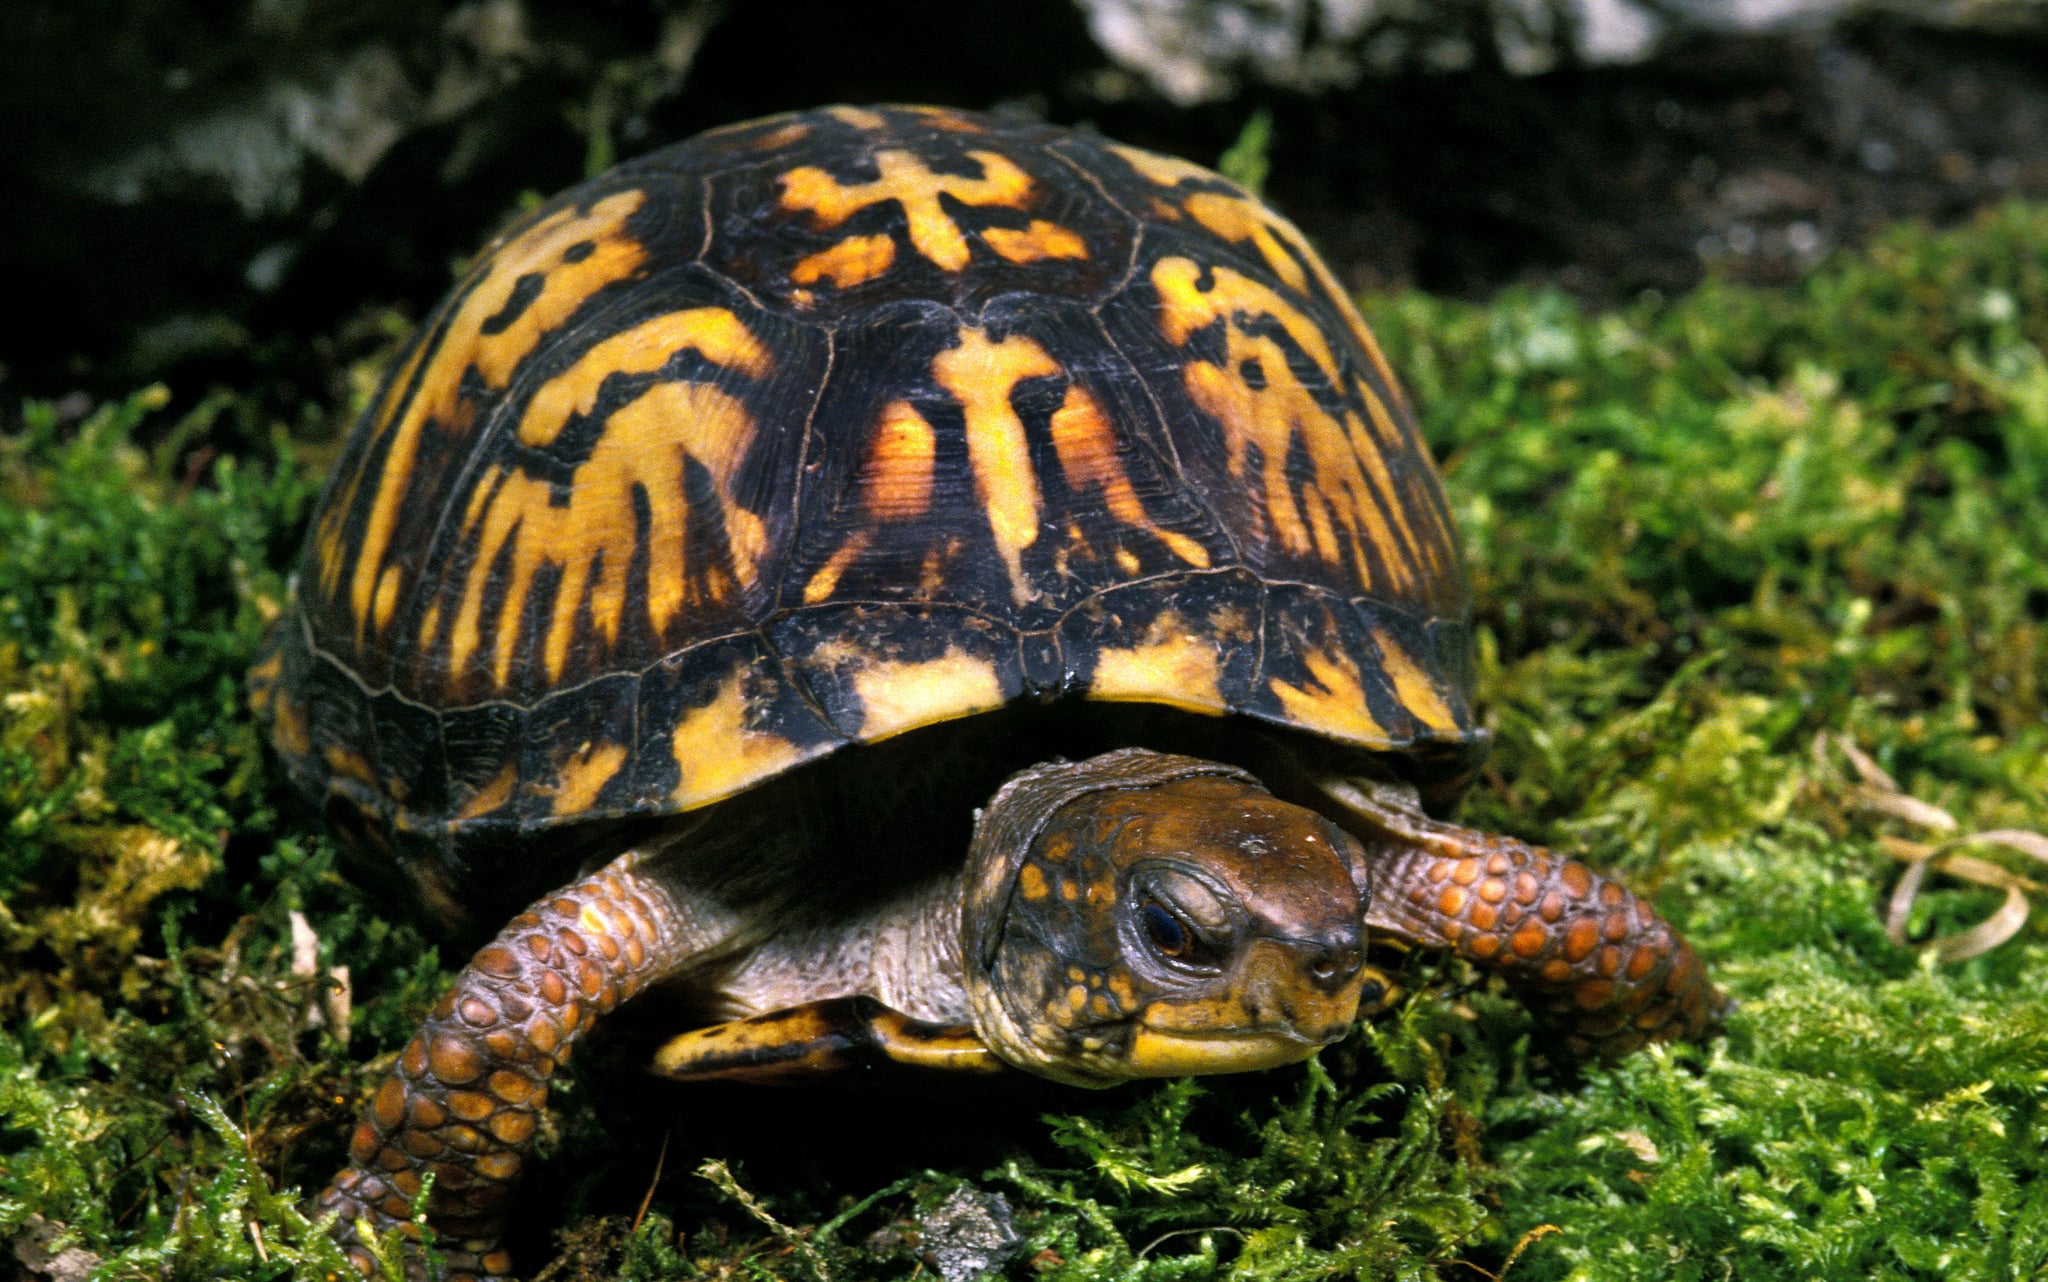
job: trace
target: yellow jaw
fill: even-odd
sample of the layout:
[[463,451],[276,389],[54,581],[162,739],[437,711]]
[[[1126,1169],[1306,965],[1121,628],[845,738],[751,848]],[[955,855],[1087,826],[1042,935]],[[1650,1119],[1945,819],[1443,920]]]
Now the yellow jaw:
[[1320,1044],[1281,1032],[1242,1032],[1201,1035],[1142,1028],[1137,1031],[1121,1068],[1132,1077],[1168,1077],[1256,1071],[1298,1062],[1320,1048]]

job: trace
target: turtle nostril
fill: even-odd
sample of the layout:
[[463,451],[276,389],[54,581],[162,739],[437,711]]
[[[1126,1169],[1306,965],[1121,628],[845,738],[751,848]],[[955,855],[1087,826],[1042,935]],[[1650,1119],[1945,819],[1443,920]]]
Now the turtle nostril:
[[1315,979],[1325,982],[1347,982],[1363,965],[1362,951],[1354,946],[1317,949],[1309,959],[1308,970]]

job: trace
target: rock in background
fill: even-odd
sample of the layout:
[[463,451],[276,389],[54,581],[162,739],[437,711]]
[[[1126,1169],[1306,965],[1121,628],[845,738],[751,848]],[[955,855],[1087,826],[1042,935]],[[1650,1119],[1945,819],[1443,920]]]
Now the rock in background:
[[1322,243],[1350,283],[1481,295],[1513,280],[1550,280],[1598,299],[1686,287],[1710,267],[1747,280],[1785,280],[1871,227],[1907,215],[1946,221],[2005,193],[2048,190],[2048,10],[2045,0],[970,0],[742,4],[708,0],[479,0],[436,4],[387,0],[14,0],[0,12],[0,268],[31,303],[0,355],[0,393],[92,397],[162,378],[185,403],[219,383],[250,391],[276,416],[348,399],[341,372],[432,303],[462,259],[513,211],[607,163],[733,119],[833,100],[926,100],[1042,115],[1213,163],[1258,109],[1272,119],[1270,196]]

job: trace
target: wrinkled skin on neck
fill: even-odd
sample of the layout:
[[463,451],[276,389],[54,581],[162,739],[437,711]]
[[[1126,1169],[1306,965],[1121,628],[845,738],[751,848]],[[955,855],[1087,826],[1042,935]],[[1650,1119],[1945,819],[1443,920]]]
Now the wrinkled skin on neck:
[[1011,1064],[1072,1085],[1101,1086],[1132,1078],[1242,1071],[1295,1062],[1344,1035],[1358,1014],[1364,970],[1366,878],[1358,841],[1314,812],[1276,800],[1247,773],[1217,763],[1136,750],[1036,767],[1005,784],[977,824],[962,912],[966,980],[979,1034]]

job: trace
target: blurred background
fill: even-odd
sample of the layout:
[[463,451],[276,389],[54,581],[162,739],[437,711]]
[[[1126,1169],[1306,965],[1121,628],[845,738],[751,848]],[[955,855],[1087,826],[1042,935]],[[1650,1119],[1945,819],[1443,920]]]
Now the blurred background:
[[346,402],[341,373],[433,302],[457,265],[518,204],[612,162],[736,119],[834,101],[924,101],[1049,118],[1212,164],[1250,126],[1269,135],[1269,197],[1310,232],[1349,284],[1482,298],[1508,282],[1555,283],[1597,305],[1686,289],[1710,268],[1742,281],[1780,282],[1876,226],[1908,216],[1946,222],[2002,196],[2048,190],[2048,3],[2036,0],[1010,0],[781,3],[690,0],[8,0],[0,19],[0,273],[29,305],[1,353],[0,395],[92,399],[159,380],[185,403],[211,386],[232,386],[288,421],[309,401]]

